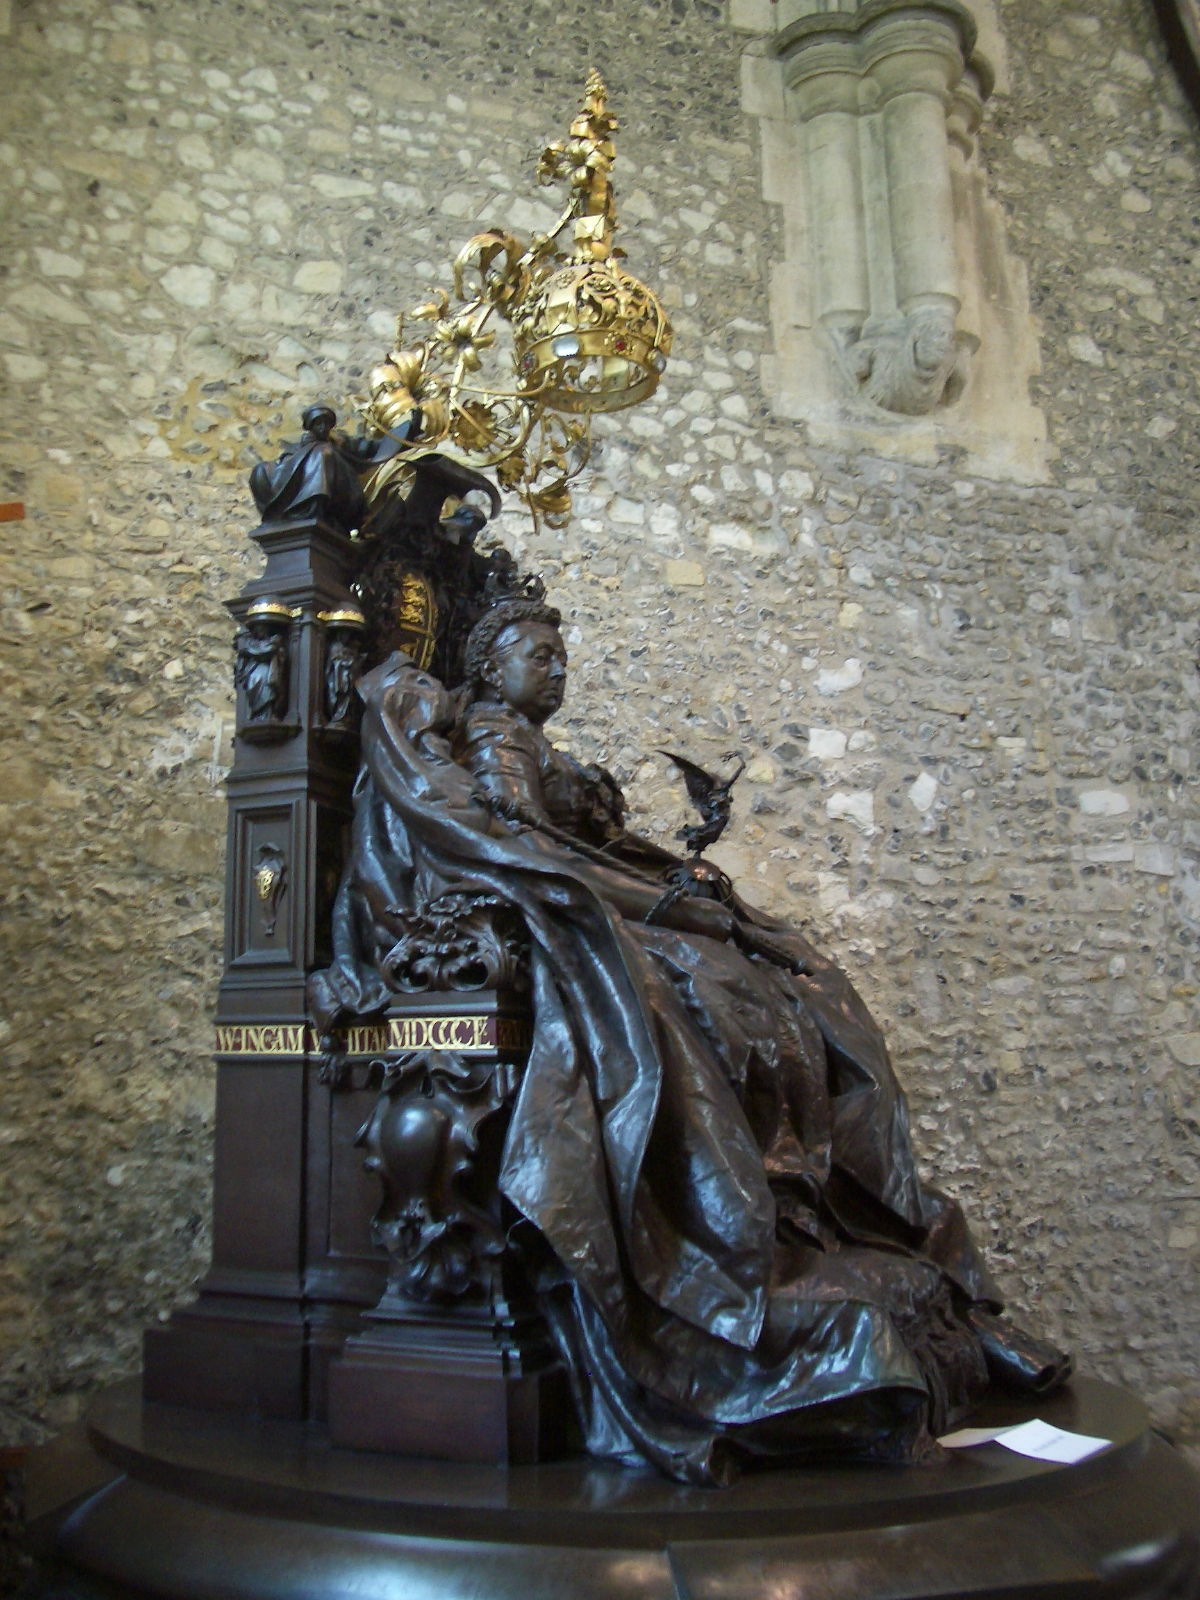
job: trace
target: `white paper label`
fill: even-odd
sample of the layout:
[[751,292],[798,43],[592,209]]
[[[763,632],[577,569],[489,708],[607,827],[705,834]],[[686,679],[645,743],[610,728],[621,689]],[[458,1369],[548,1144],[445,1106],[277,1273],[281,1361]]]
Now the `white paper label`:
[[1029,1458],[1063,1464],[1075,1464],[1108,1447],[1112,1441],[1059,1429],[1038,1419],[1015,1426],[1002,1428],[965,1428],[942,1437],[938,1442],[949,1449],[966,1448],[988,1442],[996,1442],[1013,1451]]

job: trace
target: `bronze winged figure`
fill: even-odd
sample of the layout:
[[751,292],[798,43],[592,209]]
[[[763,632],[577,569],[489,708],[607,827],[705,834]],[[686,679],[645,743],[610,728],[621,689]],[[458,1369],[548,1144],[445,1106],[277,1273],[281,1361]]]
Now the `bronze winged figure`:
[[684,775],[689,798],[699,811],[702,819],[699,824],[684,827],[677,832],[676,838],[684,841],[689,852],[698,855],[718,841],[730,819],[733,787],[745,769],[745,759],[737,752],[730,752],[724,759],[739,761],[737,771],[728,779],[720,780],[686,758],[662,749],[658,752],[670,760]]

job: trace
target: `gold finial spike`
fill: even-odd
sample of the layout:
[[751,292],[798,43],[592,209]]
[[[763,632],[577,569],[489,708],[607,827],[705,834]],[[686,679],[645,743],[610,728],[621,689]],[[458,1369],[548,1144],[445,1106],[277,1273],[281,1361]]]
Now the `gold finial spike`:
[[619,127],[616,117],[607,110],[607,90],[601,75],[594,68],[589,71],[583,105],[571,124],[568,140],[555,141],[544,149],[536,172],[540,182],[547,183],[566,178],[570,186],[570,215],[575,218],[573,259],[578,261],[605,260],[611,252],[613,235],[618,224],[611,174],[616,155],[612,137]]

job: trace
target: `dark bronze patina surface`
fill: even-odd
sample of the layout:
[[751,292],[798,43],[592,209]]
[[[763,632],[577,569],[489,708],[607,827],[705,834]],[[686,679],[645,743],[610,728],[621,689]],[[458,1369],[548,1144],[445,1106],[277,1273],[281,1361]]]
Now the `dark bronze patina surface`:
[[[340,1443],[482,1461],[543,1461],[580,1433],[593,1457],[654,1466],[683,1482],[724,1483],[757,1461],[916,1460],[990,1385],[1046,1392],[1069,1371],[1069,1357],[1010,1327],[957,1204],[918,1178],[904,1100],[878,1027],[848,978],[796,931],[738,902],[727,876],[700,854],[728,823],[735,772],[716,779],[675,753],[702,823],[683,830],[687,861],[629,830],[621,789],[604,768],[578,764],[543,734],[567,693],[567,657],[556,612],[504,551],[473,552],[484,513],[458,497],[494,487],[458,464],[418,452],[407,497],[390,497],[353,542],[352,474],[405,442],[336,439],[330,410],[314,407],[301,445],[253,477],[268,567],[230,607],[240,622],[238,755],[231,775],[226,972],[220,989],[215,1254],[198,1302],[146,1336],[146,1398],[326,1421]],[[454,1006],[454,995],[491,998],[497,1051],[479,1054],[445,1038],[415,1039],[429,1006]],[[576,1420],[569,1429],[548,1421],[569,1379]],[[529,1045],[508,1058],[499,1031],[517,1023]],[[370,1039],[380,1053],[356,1070],[350,1041]],[[349,714],[347,686],[373,660],[356,687],[363,718]]]
[[[626,830],[622,795],[609,773],[580,765],[548,742],[541,727],[563,704],[568,664],[555,610],[532,598],[507,600],[486,612],[466,643],[463,683],[454,690],[398,652],[366,675],[354,842],[333,916],[333,965],[310,978],[309,1006],[322,1029],[389,1005],[421,965],[453,981],[437,950],[471,950],[461,935],[432,928],[428,910],[468,891],[520,920],[533,993],[529,1062],[502,1101],[506,1130],[490,1207],[512,1284],[526,1283],[569,1375],[586,1446],[597,1458],[651,1463],[684,1482],[725,1483],[752,1461],[916,1460],[990,1385],[1045,1393],[1070,1370],[1066,1356],[1011,1327],[957,1204],[918,1178],[904,1100],[879,1029],[847,976],[793,929],[759,915],[700,869]],[[467,1114],[450,1117],[454,1075],[425,1061],[389,1069],[427,1080],[424,1108],[410,1100],[405,1206],[425,1231],[420,1277],[401,1234],[384,1241],[408,1297],[448,1304],[482,1290],[482,1261],[450,1280],[436,1263],[460,1233],[440,1166],[424,1154],[438,1124],[452,1140]],[[703,774],[697,802],[717,832],[728,813],[728,791]]]
[[[58,1540],[64,1566],[49,1593],[65,1600],[143,1595],[192,1600],[253,1596],[258,1600],[633,1600],[911,1600],[926,1596],[1190,1597],[1197,1592],[1196,1539],[1200,1531],[1200,1490],[1178,1455],[1148,1430],[1144,1407],[1121,1390],[1083,1379],[1035,1406],[990,1404],[971,1421],[1018,1421],[1034,1413],[1061,1426],[1113,1438],[1113,1448],[1076,1467],[1050,1467],[989,1444],[918,1467],[836,1467],[751,1473],[724,1491],[675,1484],[650,1469],[630,1470],[580,1458],[536,1467],[498,1468],[405,1459],[334,1449],[321,1429],[142,1405],[133,1385],[109,1393],[91,1415],[91,1462],[76,1444],[65,1463],[55,1446],[30,1463],[30,1512],[44,1540],[67,1513]],[[95,1493],[106,1466],[117,1478]]]
[[1173,66],[1196,111],[1200,114],[1200,0],[1152,0]]

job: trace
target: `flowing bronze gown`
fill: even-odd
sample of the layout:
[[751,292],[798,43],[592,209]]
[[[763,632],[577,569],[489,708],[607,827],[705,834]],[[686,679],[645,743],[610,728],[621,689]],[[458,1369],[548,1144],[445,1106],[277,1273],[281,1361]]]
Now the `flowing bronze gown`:
[[[743,933],[759,930],[792,967],[753,953],[753,937],[729,939],[729,912],[712,901],[682,898],[653,926],[643,920],[660,897],[666,853],[631,838],[612,857],[571,849],[565,834],[587,839],[598,804],[590,772],[551,748],[539,729],[503,705],[470,706],[397,653],[363,680],[363,751],[352,855],[335,908],[334,965],[309,983],[317,1024],[378,1010],[392,998],[379,969],[404,930],[400,913],[450,890],[491,892],[520,910],[532,940],[535,1035],[508,1131],[499,1186],[519,1218],[526,1266],[570,1374],[586,1446],[594,1455],[651,1463],[684,1482],[721,1483],[754,1458],[914,1460],[995,1381],[1042,1392],[1067,1376],[1069,1358],[1011,1327],[957,1204],[918,1180],[905,1105],[878,1028],[846,976],[795,931],[735,903]],[[503,815],[542,825],[516,831]]]

